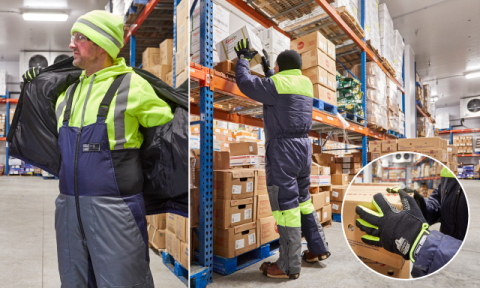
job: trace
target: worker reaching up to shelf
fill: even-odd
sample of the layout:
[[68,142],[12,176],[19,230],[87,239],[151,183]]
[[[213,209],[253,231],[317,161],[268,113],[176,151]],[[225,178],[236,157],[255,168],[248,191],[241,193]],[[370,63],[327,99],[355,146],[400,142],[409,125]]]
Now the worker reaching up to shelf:
[[[400,211],[390,204],[381,193],[374,195],[373,202],[378,211],[371,210],[360,205],[356,206],[356,212],[360,217],[356,222],[356,226],[368,234],[361,237],[365,244],[382,247],[386,250],[403,256],[405,260],[410,260],[414,263],[411,273],[414,278],[430,274],[438,270],[448,263],[456,254],[460,248],[466,235],[468,224],[468,207],[464,192],[459,182],[451,171],[445,167],[441,170],[441,182],[431,195],[427,201],[415,190],[408,188],[394,188],[387,191],[399,193],[404,209]],[[429,226],[439,222],[441,223],[440,231],[428,230]],[[414,197],[409,196],[408,193],[413,193]]]
[[243,39],[234,47],[239,59],[236,66],[236,81],[239,88],[246,96],[263,104],[264,125],[266,142],[265,168],[266,172],[267,188],[273,215],[276,221],[280,238],[279,258],[276,263],[264,262],[260,269],[264,275],[274,278],[285,278],[296,279],[300,276],[301,264],[302,232],[306,239],[308,250],[303,252],[303,259],[309,262],[327,259],[330,255],[324,232],[313,206],[309,193],[312,149],[308,134],[312,129],[313,86],[309,78],[303,76],[301,71],[302,63],[301,57],[295,50],[287,50],[279,54],[274,69],[271,69],[269,61],[266,57],[262,57],[262,65],[266,77],[262,78],[251,75],[249,62],[258,52],[250,50],[249,39]]

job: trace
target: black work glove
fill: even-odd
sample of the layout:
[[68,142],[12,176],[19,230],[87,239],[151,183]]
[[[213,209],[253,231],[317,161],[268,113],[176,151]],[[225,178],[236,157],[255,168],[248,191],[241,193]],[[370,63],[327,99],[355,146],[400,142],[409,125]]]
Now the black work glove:
[[408,187],[403,188],[399,187],[395,187],[397,188],[387,188],[387,192],[394,193],[400,193],[398,192],[402,190],[404,191],[408,194],[413,194],[414,199],[421,211],[425,219],[427,218],[427,211],[425,199],[417,190],[412,189]]
[[262,63],[261,62],[262,66],[265,76],[266,74],[267,76],[267,72],[271,70],[271,68],[270,63],[268,58],[268,54],[264,48],[262,51],[264,56],[261,57]]
[[251,61],[258,52],[256,51],[251,51],[250,48],[249,39],[247,38],[248,39],[243,39],[238,42],[238,43],[234,48],[237,54],[237,57],[240,59],[246,59],[247,61]]
[[[356,206],[356,213],[361,217],[356,222],[356,226],[362,230],[368,234],[361,237],[362,241],[367,244],[382,247],[387,251],[401,255],[406,260],[410,259],[415,263],[416,256],[424,241],[429,232],[427,222],[423,216],[414,199],[408,195],[405,191],[400,190],[399,193],[403,206],[403,210],[398,210],[387,200],[383,194],[379,193],[374,196],[372,201],[378,212],[371,210],[360,205]],[[417,250],[417,243],[421,243]]]
[[26,83],[30,82],[32,80],[40,74],[41,74],[42,68],[40,67],[34,67],[32,68],[28,69],[26,73],[22,75],[23,81]]

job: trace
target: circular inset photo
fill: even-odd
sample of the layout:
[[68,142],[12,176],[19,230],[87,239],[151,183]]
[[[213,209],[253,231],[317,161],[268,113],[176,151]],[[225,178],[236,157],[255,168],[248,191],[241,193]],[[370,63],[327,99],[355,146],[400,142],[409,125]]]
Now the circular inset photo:
[[452,260],[459,251],[467,234],[469,219],[469,211],[465,191],[456,176],[457,164],[443,163],[423,154],[408,152],[400,152],[387,155],[376,159],[362,169],[355,177],[363,177],[363,182],[352,181],[348,188],[342,204],[342,219],[344,234],[351,250],[362,263],[370,269],[384,276],[399,279],[413,279],[430,275],[440,270]]

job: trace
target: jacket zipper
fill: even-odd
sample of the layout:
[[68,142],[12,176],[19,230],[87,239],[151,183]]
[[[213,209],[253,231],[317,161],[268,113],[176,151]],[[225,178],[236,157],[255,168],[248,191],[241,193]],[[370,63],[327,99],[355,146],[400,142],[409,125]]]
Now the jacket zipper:
[[460,195],[460,191],[461,187],[459,187],[456,194],[456,198],[454,210],[454,216],[455,228],[454,232],[452,236],[455,237],[458,232],[459,227],[458,226],[458,221],[457,216],[459,201]]
[[[76,144],[74,168],[74,188],[76,207],[77,217],[80,229],[81,236],[84,241],[86,240],[84,229],[81,218],[78,187],[78,164],[79,150],[81,135],[83,129],[84,123],[84,119],[86,107],[93,83],[96,75],[94,74],[90,83],[89,89],[88,89],[82,112],[81,125],[78,130]],[[79,94],[80,97],[80,91]]]

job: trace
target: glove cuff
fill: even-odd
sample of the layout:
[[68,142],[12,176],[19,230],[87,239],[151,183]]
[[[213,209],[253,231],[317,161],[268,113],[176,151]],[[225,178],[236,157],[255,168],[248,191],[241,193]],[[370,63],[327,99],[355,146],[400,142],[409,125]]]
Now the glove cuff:
[[428,231],[429,226],[427,223],[423,223],[422,228],[415,241],[413,244],[412,248],[410,250],[409,257],[412,262],[415,263],[418,254],[426,240],[426,239],[429,234],[429,229]]

